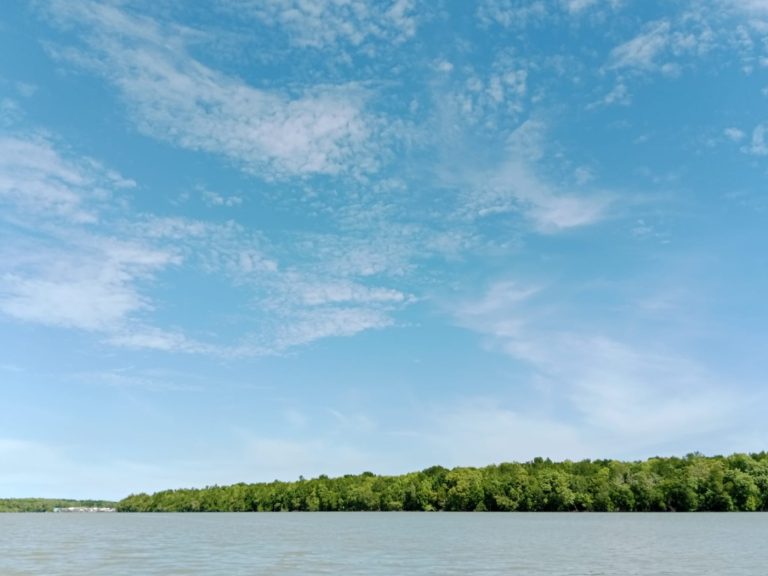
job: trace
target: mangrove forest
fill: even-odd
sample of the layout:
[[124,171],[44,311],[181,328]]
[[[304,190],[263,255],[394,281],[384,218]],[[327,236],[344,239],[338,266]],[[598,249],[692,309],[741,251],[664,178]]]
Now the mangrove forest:
[[554,462],[540,457],[526,463],[505,463],[478,468],[460,467],[449,469],[439,466],[397,476],[379,476],[370,472],[331,478],[324,475],[292,482],[246,483],[197,489],[180,489],[128,496],[116,505],[119,512],[190,512],[323,511],[684,511],[768,511],[768,452],[707,457],[700,454],[690,454],[685,457],[656,457],[643,461],[590,460]]

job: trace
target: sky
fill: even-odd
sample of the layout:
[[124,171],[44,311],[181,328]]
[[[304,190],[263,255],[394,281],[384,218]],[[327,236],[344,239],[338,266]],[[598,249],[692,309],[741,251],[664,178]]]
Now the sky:
[[4,2],[0,12],[0,497],[120,498],[141,491],[353,473],[397,474],[433,466],[476,466],[541,457],[642,459],[656,455],[719,454],[768,448],[768,306],[768,0],[380,0],[214,0],[190,3],[161,0],[35,0]]

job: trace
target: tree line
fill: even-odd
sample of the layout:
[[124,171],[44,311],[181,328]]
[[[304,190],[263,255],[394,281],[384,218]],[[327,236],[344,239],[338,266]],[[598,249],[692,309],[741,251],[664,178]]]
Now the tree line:
[[201,489],[182,489],[131,495],[116,504],[119,512],[378,511],[753,511],[768,509],[768,452],[709,457],[692,453],[684,457],[657,457],[642,461],[593,460],[554,462],[548,459],[537,458],[527,463],[506,463],[479,468],[469,467],[446,468],[438,466],[398,476],[378,476],[370,472],[333,478],[324,475],[308,480],[301,478],[297,481],[211,486]]
[[18,498],[14,499],[0,499],[0,513],[7,512],[51,512],[56,508],[80,507],[91,508],[114,508],[117,504],[111,501],[97,500],[48,499],[42,498]]

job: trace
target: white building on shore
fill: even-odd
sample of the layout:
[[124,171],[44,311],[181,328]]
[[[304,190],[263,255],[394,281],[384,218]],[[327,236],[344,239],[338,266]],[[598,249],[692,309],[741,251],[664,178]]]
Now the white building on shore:
[[102,507],[58,507],[53,509],[53,512],[60,513],[97,513],[116,512],[116,508]]

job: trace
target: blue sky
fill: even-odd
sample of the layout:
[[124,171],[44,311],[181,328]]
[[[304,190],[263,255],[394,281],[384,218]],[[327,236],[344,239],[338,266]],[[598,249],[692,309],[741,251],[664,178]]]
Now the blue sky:
[[362,472],[399,473],[434,465],[478,465],[533,458],[635,458],[700,451],[709,454],[766,449],[768,290],[768,3],[764,0],[563,0],[454,2],[334,0],[213,0],[209,2],[52,0],[3,4],[0,18],[0,496],[119,497],[138,491]]

